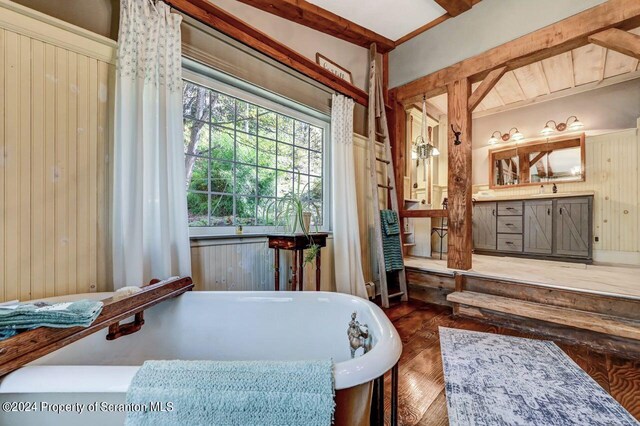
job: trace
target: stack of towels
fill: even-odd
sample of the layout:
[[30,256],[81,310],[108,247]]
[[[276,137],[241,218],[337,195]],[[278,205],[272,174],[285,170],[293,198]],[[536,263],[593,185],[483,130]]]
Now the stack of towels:
[[92,324],[101,312],[103,305],[102,301],[88,300],[80,300],[72,302],[50,304],[46,302],[6,304],[0,306],[0,340],[4,340],[21,332],[39,327],[66,328],[79,326],[86,327]]
[[385,261],[385,268],[387,272],[404,269],[399,222],[396,212],[392,210],[381,210],[380,214],[382,233],[383,250]]

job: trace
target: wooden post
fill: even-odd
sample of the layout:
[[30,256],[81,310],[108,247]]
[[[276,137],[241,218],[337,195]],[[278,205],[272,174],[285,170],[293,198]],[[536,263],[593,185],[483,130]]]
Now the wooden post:
[[406,143],[406,114],[405,109],[402,103],[396,101],[395,94],[393,91],[389,93],[389,100],[391,108],[387,110],[389,118],[389,128],[393,130],[390,133],[390,139],[392,151],[396,188],[397,199],[400,213],[404,210],[404,180],[406,165],[405,155]]
[[[468,78],[463,78],[447,85],[449,126],[448,133],[448,251],[447,267],[455,269],[467,270],[472,268],[472,142],[471,138],[472,130],[472,123],[471,112],[469,108],[469,98],[471,94],[471,85]],[[453,130],[461,133],[459,139],[461,143],[456,146],[456,140]]]

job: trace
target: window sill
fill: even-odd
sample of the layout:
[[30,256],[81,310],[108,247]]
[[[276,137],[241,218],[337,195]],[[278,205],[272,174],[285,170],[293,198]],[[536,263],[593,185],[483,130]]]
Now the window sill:
[[[265,238],[269,235],[277,234],[277,232],[266,233],[263,232],[259,233],[254,233],[232,234],[218,234],[190,236],[190,241],[193,242],[205,241],[216,240],[233,240],[252,239]],[[332,238],[332,231],[318,231],[320,232],[328,234],[328,238]]]

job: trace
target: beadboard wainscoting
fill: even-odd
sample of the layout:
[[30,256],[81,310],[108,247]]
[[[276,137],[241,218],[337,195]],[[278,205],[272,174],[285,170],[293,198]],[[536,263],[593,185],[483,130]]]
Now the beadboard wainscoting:
[[[253,237],[245,236],[241,238],[218,238],[193,240],[191,244],[192,268],[192,275],[196,290],[215,291],[263,291],[274,290],[274,250],[269,248],[266,237]],[[321,249],[322,256],[321,263],[321,291],[335,291],[333,260],[333,241],[331,235],[327,240],[327,246]],[[290,289],[289,281],[291,277],[292,252],[285,250],[281,250],[280,273],[280,289]],[[315,290],[315,262],[305,267],[304,276],[304,290]]]
[[0,300],[25,299],[108,290],[111,282],[107,265],[108,211],[107,204],[109,190],[108,154],[111,145],[112,78],[115,60],[115,42],[8,1],[1,0],[0,8],[0,204]]
[[[639,209],[640,193],[640,176],[639,172],[640,158],[640,140],[637,129],[619,131],[586,137],[586,178],[585,182],[557,183],[559,193],[587,191],[594,191],[594,215],[593,222],[594,250],[593,254],[595,262],[635,265],[640,265],[640,213]],[[498,189],[494,193],[500,196],[537,194],[539,186],[508,189]],[[474,185],[474,191],[486,189],[486,185]],[[474,152],[474,159],[486,154],[484,148],[481,153]],[[545,191],[551,192],[550,185],[545,185]],[[489,166],[484,162],[481,167]]]

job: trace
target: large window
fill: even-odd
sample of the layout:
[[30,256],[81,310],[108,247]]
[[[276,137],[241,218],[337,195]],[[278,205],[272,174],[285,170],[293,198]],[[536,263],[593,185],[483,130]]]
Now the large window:
[[312,224],[323,225],[323,153],[325,128],[318,123],[261,106],[189,81],[185,81],[183,97],[184,141],[189,220],[190,227],[275,226],[281,217],[277,200],[294,193],[304,200],[306,206],[313,213]]

